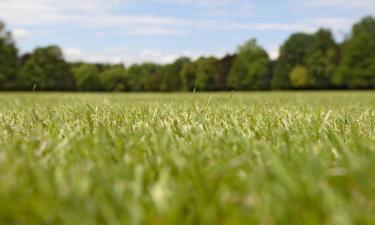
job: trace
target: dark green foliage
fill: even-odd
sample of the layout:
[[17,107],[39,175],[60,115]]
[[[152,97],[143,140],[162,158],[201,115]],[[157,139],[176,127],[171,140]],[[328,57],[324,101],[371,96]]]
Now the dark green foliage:
[[238,55],[227,55],[219,61],[219,74],[217,82],[217,88],[220,90],[226,90],[228,89],[227,85],[227,81],[230,71],[235,60],[237,56]]
[[230,71],[229,76],[227,81],[228,85],[231,89],[240,90],[261,90],[269,88],[269,78],[270,72],[268,69],[269,59],[268,55],[264,49],[257,44],[254,38],[243,45],[239,47],[237,56]]
[[188,63],[187,63],[183,65],[181,72],[180,70],[180,75],[182,83],[182,90],[185,91],[193,91],[196,87],[196,77],[197,79],[196,72],[196,64],[192,62]]
[[353,27],[352,33],[348,40],[344,42],[341,48],[341,52],[342,56],[340,66],[334,78],[335,83],[341,87],[354,89],[359,88],[375,88],[375,19],[372,17],[367,17]]
[[71,71],[69,64],[65,62],[61,49],[57,46],[50,46],[42,48],[38,48],[29,56],[25,62],[21,65],[19,73],[19,82],[22,89],[27,90],[32,90],[35,85],[38,90],[51,91],[60,91],[73,90],[75,89],[74,76]]
[[143,91],[144,88],[142,74],[142,66],[138,64],[134,64],[129,67],[127,72],[128,76],[128,83],[130,87],[130,91],[134,91],[136,92]]
[[100,83],[103,90],[106,91],[116,91],[114,92],[124,91],[128,90],[127,79],[126,71],[124,67],[121,65],[116,65],[104,70],[99,76]]
[[77,90],[82,91],[101,91],[102,89],[101,83],[99,75],[100,75],[100,71],[96,65],[92,64],[81,64],[81,65],[74,67],[72,70],[75,77],[76,87],[77,85]]
[[314,34],[310,49],[306,56],[305,61],[305,65],[311,77],[311,82],[309,86],[313,88],[320,89],[325,89],[333,87],[332,82],[332,77],[338,65],[338,61],[339,51],[338,47],[333,38],[332,33],[328,30],[321,29],[316,33]]
[[[339,49],[333,38],[332,34],[329,30],[321,29],[313,34],[296,33],[292,35],[281,48],[280,56],[276,65],[272,82],[272,88],[277,89],[284,89],[295,88],[299,89],[304,88],[325,89],[333,87],[332,82],[332,78],[338,65]],[[301,73],[301,67],[307,70]],[[303,77],[296,77],[298,73]],[[298,79],[299,86],[295,83]],[[296,68],[299,72],[294,71]],[[291,80],[292,76],[294,80]]]
[[15,88],[15,80],[16,72],[18,65],[18,51],[15,45],[10,32],[5,29],[5,25],[0,21],[0,90],[7,90]]
[[196,80],[197,90],[202,91],[211,91],[218,90],[219,70],[218,61],[216,58],[212,57],[204,58],[206,57],[201,57],[195,62],[196,66],[195,65]]
[[304,60],[307,54],[310,50],[314,37],[311,35],[302,33],[298,33],[292,35],[282,46],[280,50],[280,55],[273,75],[272,84],[272,89],[290,89],[292,86],[289,78],[291,70],[297,65],[304,65]]
[[296,65],[292,70],[289,78],[291,82],[292,87],[298,89],[306,88],[307,87],[311,86],[313,81],[311,76],[308,71],[306,67],[300,65]]
[[189,58],[184,57],[176,60],[174,63],[165,65],[162,69],[162,73],[163,75],[161,79],[162,79],[160,83],[160,91],[179,91],[181,90],[182,82],[180,75],[180,71],[181,71],[185,64],[187,64],[191,62]]
[[146,63],[142,65],[143,71],[142,69],[142,74],[141,76],[143,77],[144,87],[143,91],[149,92],[152,91],[152,92],[159,91],[160,89],[160,85],[162,78],[163,74],[162,73],[162,68],[161,66],[154,63]]
[[130,89],[130,91],[140,92],[141,91],[159,91],[160,89],[160,85],[162,73],[161,68],[159,65],[152,63],[146,63],[142,64],[135,64],[129,67],[128,72],[127,70],[128,78],[128,82]]

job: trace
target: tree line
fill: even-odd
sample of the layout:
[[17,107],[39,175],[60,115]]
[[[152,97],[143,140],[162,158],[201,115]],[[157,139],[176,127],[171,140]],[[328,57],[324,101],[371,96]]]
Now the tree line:
[[327,29],[320,29],[313,34],[301,33],[292,34],[280,48],[280,54],[277,60],[271,60],[266,51],[252,39],[240,46],[235,54],[226,56],[220,59],[213,57],[202,57],[196,60],[183,57],[170,64],[160,65],[153,63],[136,64],[126,67],[124,65],[96,64],[81,62],[70,63],[65,60],[61,49],[57,46],[50,46],[38,48],[32,52],[20,56],[15,42],[12,37],[11,32],[7,31],[4,24],[0,20],[0,91],[28,91],[32,90],[51,91],[127,91],[131,92],[152,91],[191,91],[195,89],[201,91],[250,90],[314,89],[375,89],[375,18],[370,16],[364,18],[352,27],[351,32],[342,43],[336,43],[331,31]]

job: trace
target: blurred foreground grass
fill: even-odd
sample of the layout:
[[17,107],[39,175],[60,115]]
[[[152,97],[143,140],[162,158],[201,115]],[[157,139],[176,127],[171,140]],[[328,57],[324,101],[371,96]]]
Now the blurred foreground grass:
[[375,92],[334,92],[288,93],[276,92],[272,93],[171,94],[52,94],[2,93],[0,99],[0,224],[30,225],[35,224],[53,224],[86,225],[95,224],[210,225],[289,224],[318,225],[375,224]]

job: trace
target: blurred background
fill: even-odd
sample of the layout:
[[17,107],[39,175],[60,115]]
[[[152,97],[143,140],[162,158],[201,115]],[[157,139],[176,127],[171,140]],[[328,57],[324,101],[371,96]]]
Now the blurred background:
[[87,1],[69,0],[0,0],[0,90],[5,91],[147,91],[193,91],[266,90],[291,89],[295,90],[334,89],[375,89],[375,0],[318,0],[314,1],[302,0],[270,1],[250,0],[94,0]]

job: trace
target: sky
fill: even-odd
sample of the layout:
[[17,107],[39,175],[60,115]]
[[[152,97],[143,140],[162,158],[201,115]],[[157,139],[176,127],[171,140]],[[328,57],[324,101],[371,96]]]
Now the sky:
[[187,56],[194,59],[200,56],[215,56],[219,57],[235,52],[238,46],[251,38],[256,38],[259,44],[267,50],[271,58],[276,58],[281,44],[294,32],[314,32],[320,27],[332,29],[337,40],[341,41],[348,34],[353,23],[368,15],[375,15],[375,0],[217,0],[0,0],[0,19],[7,24],[7,28],[12,31],[22,54],[28,52],[37,47],[56,44],[61,47],[67,60],[109,63],[123,63],[127,65],[144,62],[169,63],[181,56]]

